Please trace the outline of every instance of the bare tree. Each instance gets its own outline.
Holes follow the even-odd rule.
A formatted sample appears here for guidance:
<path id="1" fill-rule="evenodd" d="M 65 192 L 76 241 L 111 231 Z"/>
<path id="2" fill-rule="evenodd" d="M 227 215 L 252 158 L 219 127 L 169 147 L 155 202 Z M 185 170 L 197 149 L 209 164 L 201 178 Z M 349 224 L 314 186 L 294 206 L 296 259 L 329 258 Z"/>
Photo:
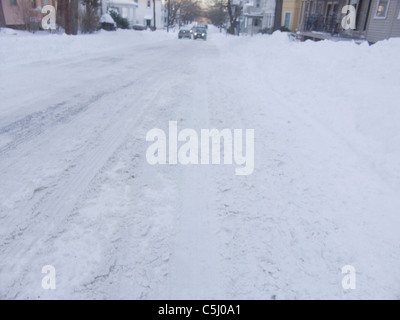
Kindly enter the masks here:
<path id="1" fill-rule="evenodd" d="M 211 0 L 211 8 L 209 11 L 210 16 L 209 17 L 215 25 L 219 26 L 224 24 L 227 20 L 229 25 L 227 32 L 234 35 L 239 21 L 239 19 L 242 13 L 242 8 L 241 1 L 227 0 Z"/>
<path id="2" fill-rule="evenodd" d="M 64 29 L 66 34 L 71 34 L 75 35 L 78 33 L 79 25 L 79 4 L 81 0 L 57 0 L 57 24 Z"/>
<path id="3" fill-rule="evenodd" d="M 91 33 L 97 30 L 97 29 L 99 25 L 99 18 L 97 13 L 98 11 L 99 5 L 99 1 L 97 0 L 82 0 L 85 5 L 85 12 L 82 21 L 82 31 L 85 33 Z"/>
<path id="4" fill-rule="evenodd" d="M 222 0 L 215 0 L 209 7 L 208 11 L 207 12 L 207 16 L 211 21 L 211 23 L 220 28 L 223 26 L 227 19 L 227 14 L 224 3 Z"/>
<path id="5" fill-rule="evenodd" d="M 169 26 L 172 26 L 177 23 L 178 11 L 179 13 L 180 7 L 180 1 L 173 0 L 169 0 Z"/>
<path id="6" fill-rule="evenodd" d="M 227 29 L 228 33 L 233 34 L 235 34 L 235 30 L 240 16 L 241 14 L 241 6 L 237 4 L 233 4 L 233 1 L 231 0 L 227 0 L 227 4 L 226 5 L 228 13 L 229 19 L 229 28 Z"/>
<path id="7" fill-rule="evenodd" d="M 187 24 L 192 22 L 197 18 L 201 17 L 202 13 L 202 10 L 200 6 L 200 2 L 196 0 L 181 0 L 180 3 L 180 20 L 183 24 Z"/>
<path id="8" fill-rule="evenodd" d="M 171 0 L 170 6 L 170 10 L 169 15 L 170 13 L 169 25 L 171 26 L 177 23 L 180 24 L 187 24 L 193 22 L 197 18 L 202 17 L 202 10 L 200 5 L 200 1 L 196 0 Z"/>

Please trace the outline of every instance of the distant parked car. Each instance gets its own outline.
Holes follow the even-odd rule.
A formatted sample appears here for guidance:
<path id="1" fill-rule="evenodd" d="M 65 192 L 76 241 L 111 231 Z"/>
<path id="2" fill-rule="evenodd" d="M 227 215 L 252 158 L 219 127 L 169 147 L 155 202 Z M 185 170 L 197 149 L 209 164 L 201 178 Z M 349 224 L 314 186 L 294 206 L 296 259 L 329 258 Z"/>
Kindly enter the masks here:
<path id="1" fill-rule="evenodd" d="M 140 24 L 134 24 L 132 27 L 133 30 L 137 30 L 142 31 L 147 29 L 148 28 L 144 25 Z"/>
<path id="2" fill-rule="evenodd" d="M 197 27 L 193 29 L 193 39 L 195 40 L 199 38 L 205 40 L 207 39 L 207 29 L 204 27 Z"/>
<path id="3" fill-rule="evenodd" d="M 178 35 L 178 39 L 188 38 L 191 39 L 191 31 L 187 29 L 180 29 Z"/>

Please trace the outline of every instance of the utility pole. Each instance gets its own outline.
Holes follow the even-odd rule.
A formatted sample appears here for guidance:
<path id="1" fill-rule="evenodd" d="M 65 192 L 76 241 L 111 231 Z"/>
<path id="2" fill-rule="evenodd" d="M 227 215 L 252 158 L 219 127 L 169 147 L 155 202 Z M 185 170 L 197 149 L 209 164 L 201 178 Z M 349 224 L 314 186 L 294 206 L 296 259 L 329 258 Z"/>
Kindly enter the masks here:
<path id="1" fill-rule="evenodd" d="M 153 29 L 154 32 L 156 29 L 156 2 L 157 1 L 153 0 L 153 21 L 154 19 L 153 24 L 154 31 Z"/>

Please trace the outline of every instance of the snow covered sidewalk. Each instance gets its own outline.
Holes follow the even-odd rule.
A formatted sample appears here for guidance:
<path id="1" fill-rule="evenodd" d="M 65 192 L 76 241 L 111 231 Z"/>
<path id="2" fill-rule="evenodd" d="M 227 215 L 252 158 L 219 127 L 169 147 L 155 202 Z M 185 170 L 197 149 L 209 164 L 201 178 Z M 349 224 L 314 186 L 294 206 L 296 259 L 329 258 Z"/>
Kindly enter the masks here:
<path id="1" fill-rule="evenodd" d="M 230 37 L 211 30 L 207 42 L 178 40 L 176 33 L 122 31 L 75 37 L 51 35 L 41 36 L 0 34 L 0 285 L 0 299 L 111 298 L 140 299 L 168 298 L 284 299 L 334 298 L 338 299 L 377 298 L 399 299 L 400 295 L 400 142 L 398 88 L 400 81 L 400 43 L 396 38 L 373 46 L 327 42 L 292 42 L 283 34 L 242 38 Z M 179 129 L 255 129 L 255 170 L 250 176 L 235 176 L 234 165 L 149 165 L 146 160 L 146 133 L 155 127 L 168 131 L 168 121 L 177 121 Z M 43 290 L 41 269 L 46 265 L 53 265 L 57 273 L 57 290 Z M 357 270 L 356 290 L 343 290 L 341 267 L 352 264 Z"/>

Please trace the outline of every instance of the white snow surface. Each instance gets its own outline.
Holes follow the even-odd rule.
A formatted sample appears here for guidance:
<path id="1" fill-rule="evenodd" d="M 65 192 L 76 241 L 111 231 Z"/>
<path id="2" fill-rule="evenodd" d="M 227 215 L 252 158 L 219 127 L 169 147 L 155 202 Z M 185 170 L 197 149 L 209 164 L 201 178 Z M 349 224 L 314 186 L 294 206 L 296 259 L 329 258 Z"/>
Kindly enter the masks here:
<path id="1" fill-rule="evenodd" d="M 1 29 L 0 37 L 0 299 L 376 299 L 400 299 L 400 39 L 394 39 L 371 46 L 345 42 L 293 42 L 283 33 L 250 37 L 229 37 L 210 28 L 208 41 L 178 40 L 177 33 L 121 31 L 77 36 L 42 34 L 33 35 Z M 178 120 L 178 129 L 255 129 L 255 170 L 251 176 L 235 176 L 233 165 L 149 165 L 146 160 L 146 133 L 155 127 L 167 131 L 170 120 Z M 341 267 L 352 264 L 356 270 L 356 290 L 343 290 Z M 56 290 L 42 289 L 42 268 L 52 264 L 56 270 Z"/>

